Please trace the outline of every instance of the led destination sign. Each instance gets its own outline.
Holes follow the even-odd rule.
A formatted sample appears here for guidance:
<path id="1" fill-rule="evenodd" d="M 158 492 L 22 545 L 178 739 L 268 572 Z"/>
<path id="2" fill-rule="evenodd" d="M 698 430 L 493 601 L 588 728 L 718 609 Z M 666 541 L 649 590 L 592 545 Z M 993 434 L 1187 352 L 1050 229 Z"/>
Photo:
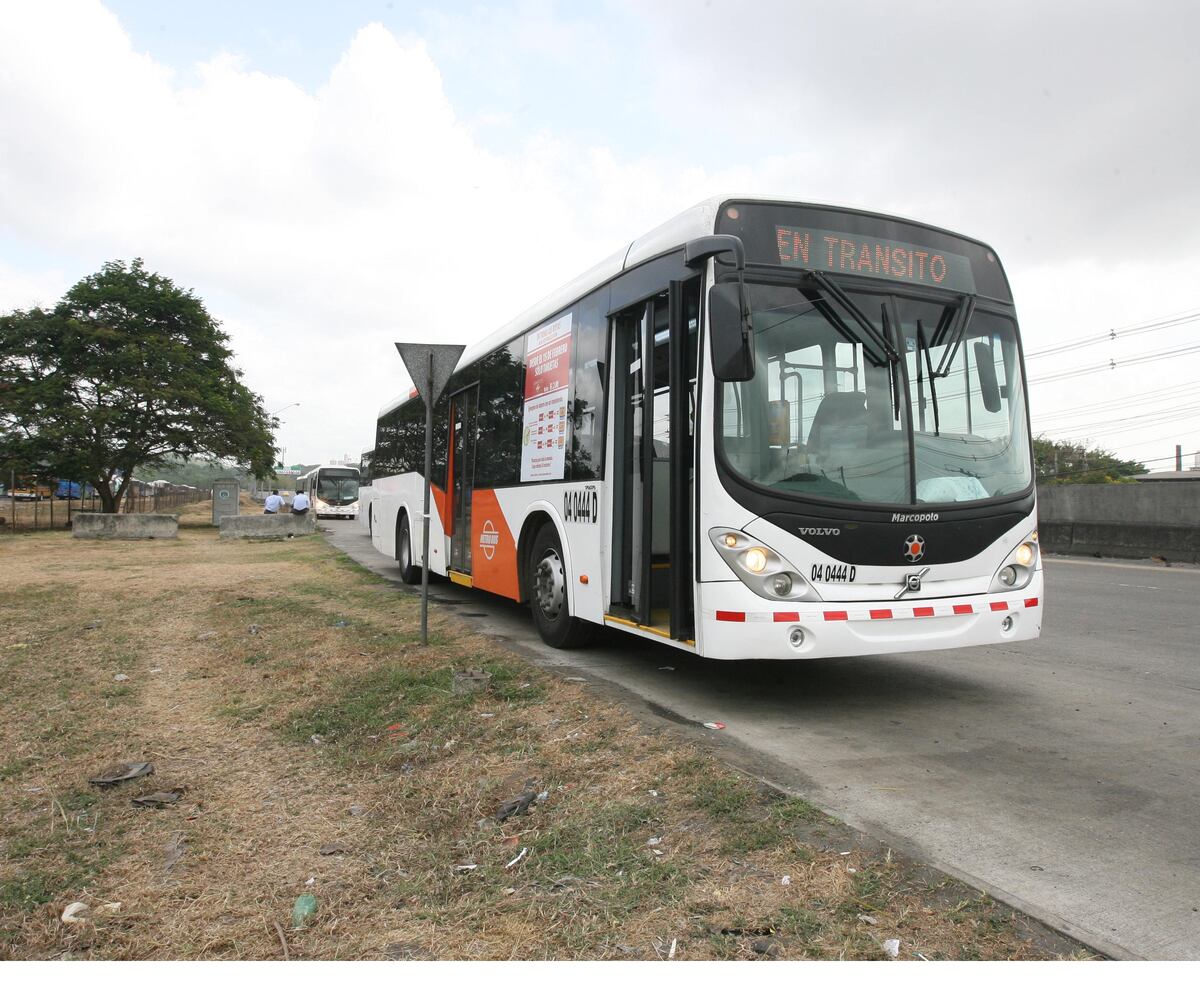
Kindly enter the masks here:
<path id="1" fill-rule="evenodd" d="M 831 231 L 776 225 L 776 233 L 779 261 L 783 265 L 836 273 L 862 275 L 934 287 L 974 295 L 976 287 L 970 259 L 966 256 L 921 245 Z"/>

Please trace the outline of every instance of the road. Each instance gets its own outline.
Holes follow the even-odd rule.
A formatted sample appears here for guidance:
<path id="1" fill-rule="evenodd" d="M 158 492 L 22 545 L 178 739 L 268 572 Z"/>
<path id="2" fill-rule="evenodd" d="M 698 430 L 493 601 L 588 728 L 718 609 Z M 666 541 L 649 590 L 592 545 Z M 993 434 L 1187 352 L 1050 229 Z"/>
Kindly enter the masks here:
<path id="1" fill-rule="evenodd" d="M 1148 564 L 1048 558 L 1043 638 L 1007 647 L 785 663 L 708 661 L 611 631 L 593 648 L 560 653 L 541 644 L 525 609 L 486 594 L 439 583 L 430 589 L 462 617 L 509 641 L 538 662 L 622 691 L 633 706 L 690 722 L 723 721 L 720 742 L 734 761 L 802 795 L 849 824 L 972 884 L 1113 957 L 1200 960 L 1200 570 Z M 396 579 L 395 563 L 375 552 L 357 525 L 333 523 L 326 538 L 370 569 Z"/>

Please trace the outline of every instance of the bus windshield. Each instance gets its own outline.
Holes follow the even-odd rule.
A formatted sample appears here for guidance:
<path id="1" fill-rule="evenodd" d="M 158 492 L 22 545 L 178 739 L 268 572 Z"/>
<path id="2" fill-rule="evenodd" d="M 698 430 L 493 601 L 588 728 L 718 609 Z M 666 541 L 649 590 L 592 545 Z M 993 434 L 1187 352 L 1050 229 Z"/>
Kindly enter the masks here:
<path id="1" fill-rule="evenodd" d="M 1031 464 L 1016 326 L 1008 317 L 975 309 L 972 298 L 954 295 L 941 299 L 842 288 L 840 299 L 812 286 L 748 283 L 756 353 L 756 374 L 751 380 L 723 385 L 719 435 L 726 463 L 746 480 L 785 494 L 901 506 L 983 500 L 1026 490 L 1031 480 Z M 884 353 L 860 323 L 864 319 L 889 346 Z"/>
<path id="2" fill-rule="evenodd" d="M 328 504 L 336 506 L 343 506 L 351 504 L 358 499 L 359 479 L 356 472 L 347 470 L 343 471 L 321 470 L 318 476 L 316 496 Z"/>

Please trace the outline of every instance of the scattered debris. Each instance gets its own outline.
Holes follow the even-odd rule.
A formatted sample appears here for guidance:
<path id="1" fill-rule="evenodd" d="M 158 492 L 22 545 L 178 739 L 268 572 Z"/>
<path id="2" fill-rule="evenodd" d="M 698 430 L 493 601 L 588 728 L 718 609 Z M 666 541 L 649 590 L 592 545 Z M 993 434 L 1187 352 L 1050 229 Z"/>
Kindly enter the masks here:
<path id="1" fill-rule="evenodd" d="M 457 670 L 453 672 L 452 691 L 455 695 L 463 695 L 473 693 L 486 688 L 492 677 L 490 673 L 480 669 L 467 669 L 462 671 Z"/>
<path id="2" fill-rule="evenodd" d="M 672 960 L 676 957 L 677 943 L 677 939 L 673 939 L 669 949 L 668 956 L 668 960 Z"/>
<path id="3" fill-rule="evenodd" d="M 290 958 L 285 936 L 282 928 L 278 921 L 273 921 L 273 924 L 278 936 L 282 948 L 285 961 L 289 961 Z"/>
<path id="4" fill-rule="evenodd" d="M 857 919 L 870 925 L 877 925 L 878 921 L 876 918 L 864 913 L 857 914 Z"/>
<path id="5" fill-rule="evenodd" d="M 99 620 L 96 620 L 85 625 L 83 630 L 93 630 L 97 629 L 101 627 L 103 622 Z"/>
<path id="6" fill-rule="evenodd" d="M 345 853 L 346 849 L 342 843 L 333 842 L 324 845 L 320 848 L 318 853 L 323 856 L 341 855 Z"/>
<path id="7" fill-rule="evenodd" d="M 311 743 L 315 745 L 319 745 L 323 743 L 323 737 L 318 734 L 313 734 L 310 738 Z"/>
<path id="8" fill-rule="evenodd" d="M 711 721 L 709 722 L 704 722 L 703 726 L 708 729 L 713 730 L 723 730 L 726 726 L 723 722 L 717 721 Z"/>
<path id="9" fill-rule="evenodd" d="M 163 671 L 161 667 L 150 668 L 149 673 L 154 674 L 160 673 Z"/>
<path id="10" fill-rule="evenodd" d="M 199 634 L 196 639 L 198 641 L 203 641 L 211 639 L 217 636 L 217 632 L 213 631 L 206 631 Z"/>
<path id="11" fill-rule="evenodd" d="M 662 843 L 662 838 L 658 836 L 651 836 L 647 841 L 647 845 L 651 847 L 656 847 Z"/>
<path id="12" fill-rule="evenodd" d="M 150 762 L 127 762 L 125 763 L 114 763 L 107 766 L 96 776 L 90 779 L 88 783 L 99 786 L 107 786 L 154 774 L 154 765 Z"/>
<path id="13" fill-rule="evenodd" d="M 648 794 L 652 797 L 657 798 L 659 795 L 659 791 L 655 789 L 649 789 Z"/>
<path id="14" fill-rule="evenodd" d="M 261 625 L 257 624 L 251 624 L 248 629 L 249 635 L 258 635 L 261 630 Z"/>
<path id="15" fill-rule="evenodd" d="M 547 801 L 550 795 L 549 790 L 544 790 L 541 792 L 539 792 L 536 798 L 536 802 L 540 804 Z"/>
<path id="16" fill-rule="evenodd" d="M 185 791 L 185 787 L 176 787 L 170 790 L 152 792 L 131 799 L 131 804 L 136 807 L 143 808 L 161 808 L 178 802 Z"/>
<path id="17" fill-rule="evenodd" d="M 538 795 L 535 780 L 528 780 L 523 792 L 517 797 L 501 804 L 495 815 L 495 819 L 501 822 L 513 816 L 526 814 Z"/>
<path id="18" fill-rule="evenodd" d="M 771 937 L 763 937 L 754 939 L 750 943 L 751 949 L 756 953 L 765 956 L 776 956 L 779 952 L 779 946 Z"/>
<path id="19" fill-rule="evenodd" d="M 783 875 L 781 879 L 781 885 L 786 887 L 791 885 L 791 875 Z"/>
<path id="20" fill-rule="evenodd" d="M 517 865 L 520 861 L 524 859 L 528 853 L 528 847 L 522 847 L 518 855 L 508 862 L 505 866 L 506 870 L 510 869 Z"/>
<path id="21" fill-rule="evenodd" d="M 487 712 L 482 712 L 479 716 L 484 719 L 490 719 L 496 717 L 495 713 Z"/>
<path id="22" fill-rule="evenodd" d="M 349 815 L 356 817 L 364 815 L 366 811 L 365 808 L 357 804 L 349 806 Z"/>
<path id="23" fill-rule="evenodd" d="M 315 886 L 316 880 L 315 876 L 311 876 L 306 880 L 305 885 L 309 887 Z"/>
<path id="24" fill-rule="evenodd" d="M 568 682 L 581 683 L 585 683 L 589 682 L 586 678 L 582 677 L 574 676 L 569 677 L 565 677 L 564 681 Z"/>
<path id="25" fill-rule="evenodd" d="M 900 949 L 900 939 L 888 939 L 883 941 L 882 946 L 885 953 L 893 959 L 898 958 Z"/>
<path id="26" fill-rule="evenodd" d="M 857 869 L 853 867 L 848 867 L 846 871 L 850 874 L 855 874 L 857 873 Z"/>
<path id="27" fill-rule="evenodd" d="M 317 913 L 318 905 L 316 897 L 311 894 L 303 894 L 295 900 L 292 916 L 293 928 L 298 929 L 303 928 L 312 917 Z"/>
<path id="28" fill-rule="evenodd" d="M 344 628 L 350 626 L 350 621 L 342 619 L 335 622 L 332 626 L 336 628 Z"/>
<path id="29" fill-rule="evenodd" d="M 464 863 L 455 866 L 455 871 L 461 873 L 470 872 L 476 870 L 479 866 L 475 863 Z"/>
<path id="30" fill-rule="evenodd" d="M 187 847 L 187 839 L 182 835 L 178 835 L 174 840 L 167 844 L 165 849 L 166 853 L 164 865 L 164 871 L 169 872 L 173 870 L 182 857 Z"/>
<path id="31" fill-rule="evenodd" d="M 91 911 L 89 906 L 85 903 L 76 901 L 69 904 L 64 910 L 61 916 L 61 922 L 68 924 L 73 924 L 87 922 L 91 917 Z"/>
<path id="32" fill-rule="evenodd" d="M 130 681 L 130 677 L 126 674 L 122 673 L 118 673 L 113 677 L 113 681 L 118 683 L 122 682 L 126 682 Z"/>

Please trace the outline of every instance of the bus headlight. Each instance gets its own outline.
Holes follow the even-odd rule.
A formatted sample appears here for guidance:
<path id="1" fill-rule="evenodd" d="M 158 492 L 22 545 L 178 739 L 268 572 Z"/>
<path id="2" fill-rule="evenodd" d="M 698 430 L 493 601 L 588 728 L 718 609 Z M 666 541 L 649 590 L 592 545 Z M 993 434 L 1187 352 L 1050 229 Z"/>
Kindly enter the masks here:
<path id="1" fill-rule="evenodd" d="M 728 566 L 741 581 L 755 593 L 770 600 L 798 601 L 819 599 L 812 587 L 790 562 L 773 550 L 742 532 L 730 529 L 716 528 L 709 531 L 710 540 Z"/>
<path id="2" fill-rule="evenodd" d="M 1008 556 L 997 571 L 992 581 L 990 592 L 1002 592 L 1024 588 L 1031 581 L 1037 566 L 1039 556 L 1037 533 L 1034 532 L 1020 543 Z"/>

